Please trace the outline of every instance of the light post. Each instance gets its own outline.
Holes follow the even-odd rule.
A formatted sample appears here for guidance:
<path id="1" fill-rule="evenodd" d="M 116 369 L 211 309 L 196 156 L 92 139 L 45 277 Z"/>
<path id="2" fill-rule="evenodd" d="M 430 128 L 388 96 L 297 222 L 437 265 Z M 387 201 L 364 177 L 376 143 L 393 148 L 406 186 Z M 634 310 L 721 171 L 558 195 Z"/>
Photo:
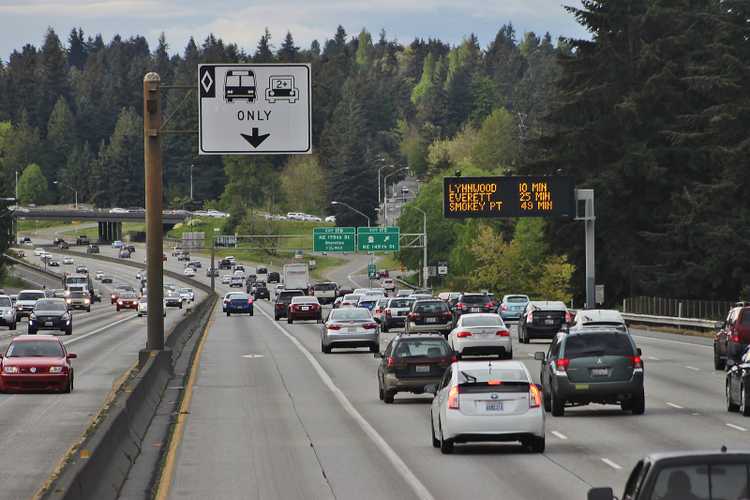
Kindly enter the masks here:
<path id="1" fill-rule="evenodd" d="M 338 205 L 342 205 L 359 214 L 367 219 L 367 227 L 371 227 L 370 217 L 346 203 L 337 201 L 331 201 L 331 205 L 337 206 Z"/>
<path id="2" fill-rule="evenodd" d="M 72 187 L 57 180 L 53 180 L 53 184 L 62 186 L 67 188 L 74 192 L 75 198 L 75 209 L 78 209 L 78 194 L 77 190 Z"/>
<path id="3" fill-rule="evenodd" d="M 381 187 L 382 186 L 381 173 L 384 168 L 391 168 L 395 166 L 392 164 L 390 165 L 384 165 L 378 168 L 378 206 L 381 206 L 382 202 Z M 387 193 L 386 191 L 386 195 L 387 197 Z"/>
<path id="4" fill-rule="evenodd" d="M 18 170 L 16 170 L 15 173 L 15 199 L 18 200 Z"/>
<path id="5" fill-rule="evenodd" d="M 194 165 L 192 163 L 190 166 L 190 200 L 193 201 L 193 169 Z"/>
<path id="6" fill-rule="evenodd" d="M 421 213 L 423 217 L 423 258 L 422 281 L 422 287 L 427 289 L 428 279 L 428 266 L 427 243 L 427 217 L 426 212 L 419 208 L 415 206 L 408 207 L 411 208 Z"/>
<path id="7" fill-rule="evenodd" d="M 384 220 L 386 227 L 388 224 L 388 178 L 399 173 L 403 171 L 407 171 L 410 169 L 407 167 L 403 167 L 396 171 L 384 176 L 384 186 L 385 190 L 384 197 L 384 208 L 385 212 L 384 216 Z"/>

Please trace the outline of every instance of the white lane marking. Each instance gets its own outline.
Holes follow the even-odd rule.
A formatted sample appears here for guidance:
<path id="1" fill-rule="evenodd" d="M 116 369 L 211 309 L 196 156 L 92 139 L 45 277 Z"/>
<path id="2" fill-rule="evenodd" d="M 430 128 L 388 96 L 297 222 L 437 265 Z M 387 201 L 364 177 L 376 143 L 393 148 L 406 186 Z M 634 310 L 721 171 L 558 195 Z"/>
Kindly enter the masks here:
<path id="1" fill-rule="evenodd" d="M 631 334 L 633 337 L 645 340 L 646 341 L 650 341 L 666 343 L 676 343 L 694 347 L 699 347 L 709 349 L 713 349 L 713 345 L 708 345 L 697 343 L 688 342 L 676 340 L 666 339 L 660 339 L 648 336 L 639 335 Z"/>
<path id="2" fill-rule="evenodd" d="M 686 365 L 685 368 L 694 371 L 700 371 L 700 369 L 699 368 L 688 365 Z"/>
<path id="3" fill-rule="evenodd" d="M 607 458 L 601 458 L 601 461 L 612 468 L 616 470 L 619 470 L 623 467 Z"/>
<path id="4" fill-rule="evenodd" d="M 649 356 L 646 358 L 647 360 L 660 361 L 660 358 L 653 356 Z"/>
<path id="5" fill-rule="evenodd" d="M 568 438 L 568 437 L 561 433 L 557 431 L 551 431 L 551 435 L 552 434 L 562 440 L 567 440 Z"/>
<path id="6" fill-rule="evenodd" d="M 336 385 L 322 366 L 302 343 L 289 333 L 266 313 L 262 308 L 257 309 L 285 336 L 289 339 L 308 360 L 322 381 L 349 415 L 362 429 L 390 462 L 405 481 L 412 489 L 418 498 L 426 500 L 433 500 L 434 498 L 426 487 L 408 467 L 395 451 L 391 448 L 385 440 L 374 428 L 355 408 L 346 396 Z"/>
<path id="7" fill-rule="evenodd" d="M 121 323 L 137 318 L 138 316 L 134 314 L 134 315 L 127 317 L 106 325 L 102 327 L 87 333 L 78 337 L 73 338 L 63 342 L 64 345 L 69 345 L 85 339 L 91 336 L 101 332 Z"/>
<path id="8" fill-rule="evenodd" d="M 725 425 L 736 430 L 744 432 L 747 432 L 747 429 L 743 427 L 730 423 L 726 423 Z"/>
<path id="9" fill-rule="evenodd" d="M 666 406 L 667 405 L 673 408 L 678 409 L 684 409 L 684 407 L 674 403 L 668 402 L 666 402 Z"/>
<path id="10" fill-rule="evenodd" d="M 691 416 L 699 416 L 702 415 L 698 412 L 693 412 L 692 411 Z"/>

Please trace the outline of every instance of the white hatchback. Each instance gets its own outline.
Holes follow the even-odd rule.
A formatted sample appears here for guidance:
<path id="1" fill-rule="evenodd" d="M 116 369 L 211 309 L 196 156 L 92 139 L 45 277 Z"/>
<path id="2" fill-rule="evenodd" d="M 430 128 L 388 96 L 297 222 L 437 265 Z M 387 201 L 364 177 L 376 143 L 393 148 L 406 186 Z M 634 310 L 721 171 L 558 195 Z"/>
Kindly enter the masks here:
<path id="1" fill-rule="evenodd" d="M 453 453 L 455 443 L 482 442 L 520 442 L 529 452 L 542 453 L 545 448 L 545 415 L 542 403 L 542 392 L 538 385 L 534 384 L 528 369 L 519 361 L 459 361 L 448 367 L 439 385 L 426 386 L 426 391 L 435 393 L 431 409 L 432 445 L 445 454 Z"/>
<path id="2" fill-rule="evenodd" d="M 461 355 L 497 355 L 502 359 L 511 359 L 513 350 L 510 332 L 499 315 L 492 313 L 471 313 L 461 315 L 457 321 L 456 326 L 449 334 L 447 340 L 452 349 Z"/>
<path id="3" fill-rule="evenodd" d="M 196 273 L 193 267 L 185 267 L 183 274 L 187 277 L 194 277 Z"/>

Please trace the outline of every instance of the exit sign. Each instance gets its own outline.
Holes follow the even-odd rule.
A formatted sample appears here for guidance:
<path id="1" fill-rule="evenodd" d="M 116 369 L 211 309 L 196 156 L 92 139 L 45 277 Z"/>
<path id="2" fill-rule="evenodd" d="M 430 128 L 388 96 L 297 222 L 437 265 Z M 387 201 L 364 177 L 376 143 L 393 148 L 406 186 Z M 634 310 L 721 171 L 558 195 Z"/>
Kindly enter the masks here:
<path id="1" fill-rule="evenodd" d="M 398 252 L 400 249 L 400 228 L 396 226 L 390 226 L 386 227 L 359 227 L 357 231 L 357 247 L 358 251 L 369 252 Z"/>

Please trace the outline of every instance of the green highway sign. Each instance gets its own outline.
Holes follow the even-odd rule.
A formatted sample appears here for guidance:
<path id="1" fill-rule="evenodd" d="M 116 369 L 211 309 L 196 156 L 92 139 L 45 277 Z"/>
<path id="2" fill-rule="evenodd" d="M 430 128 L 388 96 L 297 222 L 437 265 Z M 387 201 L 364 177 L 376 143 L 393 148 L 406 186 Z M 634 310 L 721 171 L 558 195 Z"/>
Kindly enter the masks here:
<path id="1" fill-rule="evenodd" d="M 355 245 L 356 229 L 353 227 L 321 227 L 319 228 L 314 228 L 313 233 L 314 245 L 313 252 L 339 253 L 355 252 Z"/>
<path id="2" fill-rule="evenodd" d="M 358 251 L 371 252 L 398 252 L 400 249 L 400 228 L 395 226 L 390 226 L 386 227 L 359 227 L 357 230 L 357 247 Z"/>

